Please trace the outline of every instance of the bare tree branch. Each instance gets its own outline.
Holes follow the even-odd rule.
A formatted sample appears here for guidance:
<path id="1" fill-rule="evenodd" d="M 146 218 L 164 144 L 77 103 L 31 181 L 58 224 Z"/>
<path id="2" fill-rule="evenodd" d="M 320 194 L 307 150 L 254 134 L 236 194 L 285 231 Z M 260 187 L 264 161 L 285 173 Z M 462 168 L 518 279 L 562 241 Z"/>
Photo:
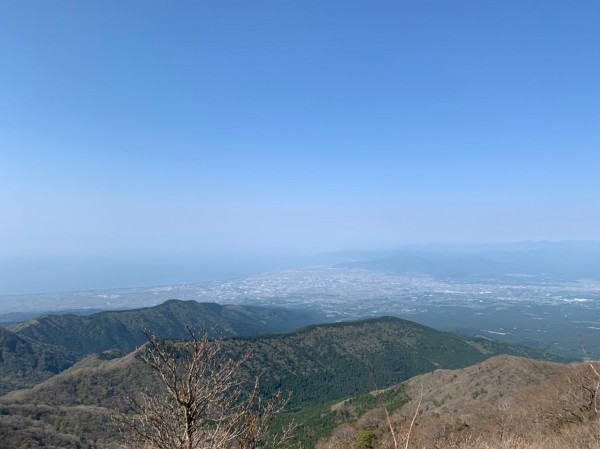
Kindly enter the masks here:
<path id="1" fill-rule="evenodd" d="M 138 357 L 152 369 L 164 387 L 164 394 L 151 394 L 147 391 L 141 394 L 139 399 L 125 398 L 135 413 L 115 417 L 127 439 L 127 443 L 135 447 L 161 449 L 252 449 L 279 448 L 290 439 L 292 427 L 287 428 L 278 436 L 269 436 L 269 426 L 276 415 L 281 412 L 289 400 L 289 395 L 285 396 L 278 392 L 269 399 L 262 398 L 260 394 L 260 378 L 256 377 L 253 388 L 248 391 L 244 388 L 244 378 L 240 375 L 243 366 L 252 355 L 252 348 L 247 349 L 234 359 L 226 354 L 221 340 L 210 341 L 205 331 L 200 338 L 189 326 L 187 329 L 191 339 L 184 341 L 162 341 L 144 328 L 148 342 L 137 350 Z"/>

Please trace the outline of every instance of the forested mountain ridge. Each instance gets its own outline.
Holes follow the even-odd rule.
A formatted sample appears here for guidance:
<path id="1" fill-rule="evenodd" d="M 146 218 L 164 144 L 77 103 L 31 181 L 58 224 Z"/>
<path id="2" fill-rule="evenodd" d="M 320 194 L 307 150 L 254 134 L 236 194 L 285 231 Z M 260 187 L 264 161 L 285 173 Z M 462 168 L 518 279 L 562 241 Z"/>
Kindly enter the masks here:
<path id="1" fill-rule="evenodd" d="M 289 406 L 292 411 L 368 392 L 374 388 L 368 373 L 370 369 L 375 374 L 381 387 L 394 385 L 415 375 L 441 368 L 457 368 L 474 364 L 500 353 L 547 357 L 539 351 L 482 340 L 466 339 L 454 334 L 442 332 L 408 321 L 390 317 L 376 319 L 312 326 L 288 334 L 230 338 L 223 342 L 224 350 L 234 357 L 253 347 L 255 353 L 243 370 L 248 378 L 260 373 L 262 392 L 268 394 L 278 389 L 293 392 Z M 151 391 L 159 386 L 145 365 L 133 353 L 123 357 L 103 362 L 97 359 L 85 361 L 31 389 L 12 393 L 0 398 L 0 407 L 6 417 L 0 417 L 0 436 L 7 432 L 6 423 L 17 416 L 31 424 L 21 424 L 22 438 L 26 438 L 30 428 L 53 428 L 58 433 L 57 422 L 61 423 L 60 434 L 70 435 L 82 444 L 82 437 L 87 441 L 97 440 L 93 447 L 112 441 L 116 436 L 110 428 L 109 414 L 127 409 L 122 398 L 127 395 L 134 396 L 145 389 Z M 14 428 L 11 438 L 16 442 L 20 441 Z"/>
<path id="2" fill-rule="evenodd" d="M 323 321 L 322 317 L 314 313 L 278 308 L 266 308 L 235 305 L 221 305 L 214 303 L 200 303 L 193 301 L 169 300 L 162 304 L 152 307 L 128 310 L 103 312 L 85 316 L 71 314 L 63 315 L 48 315 L 11 327 L 16 334 L 44 343 L 62 346 L 72 351 L 84 354 L 90 354 L 116 348 L 128 353 L 145 342 L 146 338 L 142 331 L 145 327 L 161 338 L 182 339 L 188 337 L 186 326 L 205 330 L 215 337 L 245 336 L 272 333 L 288 332 L 309 324 Z"/>
<path id="3" fill-rule="evenodd" d="M 490 357 L 501 354 L 516 355 L 547 360 L 560 360 L 543 352 L 515 345 L 508 345 L 484 338 L 464 338 L 456 334 L 443 332 L 406 320 L 394 317 L 381 317 L 372 319 L 311 326 L 289 334 L 234 339 L 226 341 L 226 345 L 237 351 L 251 345 L 255 347 L 254 363 L 256 369 L 263 369 L 263 386 L 266 392 L 280 388 L 294 392 L 290 407 L 313 405 L 340 398 L 368 392 L 374 387 L 368 371 L 374 372 L 381 387 L 393 385 L 416 375 L 442 368 L 460 368 L 478 363 Z"/>
<path id="4" fill-rule="evenodd" d="M 81 356 L 62 347 L 40 343 L 18 335 L 4 328 L 0 328 L 0 395 L 4 394 L 11 390 L 30 387 L 60 372 L 69 367 L 79 360 Z"/>

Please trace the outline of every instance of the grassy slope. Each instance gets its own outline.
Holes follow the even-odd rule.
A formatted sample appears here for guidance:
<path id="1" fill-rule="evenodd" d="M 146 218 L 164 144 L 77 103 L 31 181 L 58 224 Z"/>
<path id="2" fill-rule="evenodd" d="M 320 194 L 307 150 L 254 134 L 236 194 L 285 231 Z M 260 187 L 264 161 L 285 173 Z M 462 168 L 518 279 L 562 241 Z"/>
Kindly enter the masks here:
<path id="1" fill-rule="evenodd" d="M 587 364 L 566 365 L 507 356 L 499 356 L 473 366 L 458 370 L 440 370 L 415 377 L 399 386 L 397 398 L 412 398 L 391 417 L 398 434 L 404 434 L 421 398 L 420 411 L 411 438 L 411 447 L 425 447 L 451 449 L 464 449 L 510 447 L 515 449 L 582 448 L 596 447 L 600 438 L 599 418 L 594 409 L 590 394 L 596 387 L 598 381 Z M 360 418 L 332 430 L 333 436 L 326 442 L 322 442 L 318 447 L 333 449 L 351 447 L 362 433 L 370 432 L 373 437 L 372 444 L 373 449 L 388 447 L 391 436 L 382 410 L 375 409 Z"/>

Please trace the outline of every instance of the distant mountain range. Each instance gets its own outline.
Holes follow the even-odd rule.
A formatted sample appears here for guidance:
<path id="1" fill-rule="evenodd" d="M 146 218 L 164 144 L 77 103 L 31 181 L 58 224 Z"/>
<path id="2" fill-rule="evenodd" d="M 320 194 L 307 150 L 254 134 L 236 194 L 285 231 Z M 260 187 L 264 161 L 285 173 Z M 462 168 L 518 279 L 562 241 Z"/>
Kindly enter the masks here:
<path id="1" fill-rule="evenodd" d="M 0 295 L 8 295 L 123 288 L 139 286 L 173 285 L 239 278 L 263 272 L 319 266 L 330 266 L 338 264 L 385 259 L 401 253 L 470 254 L 527 267 L 535 273 L 541 272 L 575 277 L 589 273 L 599 279 L 600 241 L 526 241 L 511 243 L 479 244 L 454 244 L 440 243 L 405 245 L 390 249 L 367 251 L 338 251 L 313 254 L 287 254 L 255 256 L 236 254 L 145 257 L 101 257 L 49 258 L 31 257 L 18 260 L 0 257 Z M 3 318 L 0 312 L 1 321 L 16 321 L 7 316 Z"/>
<path id="2" fill-rule="evenodd" d="M 339 257 L 347 260 L 334 264 L 335 267 L 368 269 L 406 273 L 419 273 L 444 278 L 501 277 L 513 275 L 545 276 L 566 279 L 576 279 L 587 278 L 600 279 L 600 244 L 596 242 L 525 242 L 520 244 L 476 246 L 461 249 L 451 246 L 432 246 L 428 249 L 407 249 L 383 252 L 362 252 L 340 253 Z"/>
<path id="3" fill-rule="evenodd" d="M 404 273 L 417 273 L 446 278 L 464 278 L 474 276 L 501 276 L 510 273 L 522 273 L 529 272 L 528 268 L 517 264 L 498 261 L 478 255 L 465 254 L 414 252 L 401 252 L 380 259 L 343 263 L 335 266 L 342 268 L 357 268 Z"/>

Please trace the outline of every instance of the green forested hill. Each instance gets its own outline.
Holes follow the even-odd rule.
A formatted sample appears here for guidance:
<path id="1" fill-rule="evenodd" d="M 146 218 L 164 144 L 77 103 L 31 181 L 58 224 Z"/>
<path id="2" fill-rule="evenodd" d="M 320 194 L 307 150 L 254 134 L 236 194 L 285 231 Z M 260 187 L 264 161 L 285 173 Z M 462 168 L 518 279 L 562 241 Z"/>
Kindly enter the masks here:
<path id="1" fill-rule="evenodd" d="M 367 392 L 374 389 L 367 370 L 372 369 L 381 388 L 398 383 L 415 375 L 441 368 L 459 368 L 474 364 L 500 353 L 544 357 L 543 353 L 483 340 L 468 340 L 454 334 L 440 332 L 409 321 L 387 317 L 363 321 L 313 326 L 290 334 L 228 339 L 223 345 L 234 357 L 250 346 L 254 346 L 254 356 L 245 368 L 250 376 L 261 372 L 262 389 L 266 393 L 279 389 L 292 391 L 291 411 Z M 105 429 L 110 411 L 123 409 L 122 396 L 147 389 L 151 390 L 158 385 L 151 374 L 135 356 L 131 355 L 105 362 L 82 363 L 30 390 L 12 393 L 0 399 L 1 415 L 13 416 L 20 415 L 39 427 L 39 419 L 54 428 L 52 423 L 60 421 L 61 433 L 103 441 L 115 438 L 114 431 Z M 60 420 L 48 411 L 50 409 L 61 413 Z M 89 422 L 104 423 L 100 426 L 92 426 Z M 74 412 L 84 407 L 86 414 Z M 46 407 L 44 413 L 39 412 L 39 407 Z"/>
<path id="2" fill-rule="evenodd" d="M 251 307 L 236 305 L 221 305 L 213 303 L 200 303 L 193 301 L 170 300 L 158 306 L 131 310 L 103 312 L 86 316 L 72 315 L 49 315 L 13 327 L 12 330 L 19 335 L 44 343 L 62 346 L 72 351 L 84 354 L 89 354 L 114 349 L 130 352 L 146 340 L 141 330 L 146 327 L 161 338 L 179 339 L 188 337 L 185 327 L 189 325 L 197 329 L 206 329 L 214 337 L 247 336 L 291 331 L 303 326 L 321 321 L 320 317 L 313 313 L 286 309 Z"/>
<path id="3" fill-rule="evenodd" d="M 72 365 L 82 357 L 64 348 L 40 343 L 20 336 L 4 328 L 0 328 L 0 396 L 14 389 L 30 387 L 62 371 Z"/>
<path id="4" fill-rule="evenodd" d="M 452 333 L 441 332 L 413 322 L 393 317 L 384 317 L 373 319 L 314 326 L 286 335 L 277 335 L 229 340 L 226 344 L 238 350 L 250 345 L 255 346 L 254 370 L 264 372 L 262 379 L 265 392 L 281 389 L 294 392 L 290 404 L 291 408 L 322 403 L 332 400 L 364 393 L 374 389 L 369 370 L 374 374 L 380 387 L 390 386 L 416 375 L 442 368 L 454 369 L 472 365 L 499 354 L 517 355 L 543 359 L 554 359 L 543 352 L 514 345 L 508 345 L 485 339 L 468 339 Z"/>

